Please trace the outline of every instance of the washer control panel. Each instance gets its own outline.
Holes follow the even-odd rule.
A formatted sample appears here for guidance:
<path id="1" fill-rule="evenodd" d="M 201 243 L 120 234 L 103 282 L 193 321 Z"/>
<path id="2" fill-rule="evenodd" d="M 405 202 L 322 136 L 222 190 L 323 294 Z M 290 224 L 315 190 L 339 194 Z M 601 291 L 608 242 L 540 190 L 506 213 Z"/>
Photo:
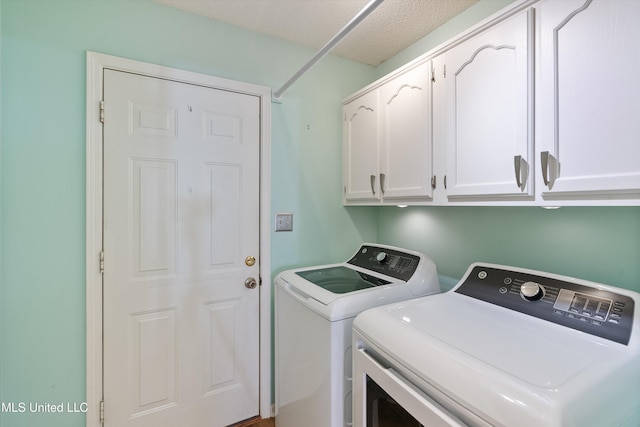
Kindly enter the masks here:
<path id="1" fill-rule="evenodd" d="M 590 282 L 564 280 L 526 272 L 503 269 L 492 266 L 476 265 L 457 288 L 455 292 L 577 330 L 627 345 L 630 339 L 634 316 L 635 302 L 633 298 L 616 292 L 607 286 L 596 287 L 586 285 Z"/>
<path id="2" fill-rule="evenodd" d="M 347 263 L 405 281 L 408 281 L 413 275 L 417 269 L 420 262 L 420 257 L 416 255 L 388 248 L 369 245 L 363 245 L 360 249 Z"/>

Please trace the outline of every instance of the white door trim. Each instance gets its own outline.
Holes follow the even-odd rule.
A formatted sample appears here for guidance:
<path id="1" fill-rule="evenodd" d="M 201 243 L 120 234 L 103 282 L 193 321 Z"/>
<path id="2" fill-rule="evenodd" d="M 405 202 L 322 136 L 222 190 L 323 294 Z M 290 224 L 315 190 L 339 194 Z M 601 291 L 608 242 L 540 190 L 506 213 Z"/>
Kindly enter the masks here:
<path id="1" fill-rule="evenodd" d="M 87 404 L 86 427 L 100 427 L 100 403 L 103 391 L 102 292 L 102 275 L 100 269 L 100 256 L 103 246 L 102 238 L 103 162 L 103 139 L 100 106 L 103 94 L 103 72 L 105 68 L 128 72 L 253 95 L 260 97 L 260 275 L 262 279 L 260 290 L 260 393 L 259 404 L 260 416 L 271 417 L 271 304 L 270 249 L 270 178 L 271 92 L 270 88 L 152 64 L 87 51 L 86 153 L 86 341 L 86 400 Z"/>

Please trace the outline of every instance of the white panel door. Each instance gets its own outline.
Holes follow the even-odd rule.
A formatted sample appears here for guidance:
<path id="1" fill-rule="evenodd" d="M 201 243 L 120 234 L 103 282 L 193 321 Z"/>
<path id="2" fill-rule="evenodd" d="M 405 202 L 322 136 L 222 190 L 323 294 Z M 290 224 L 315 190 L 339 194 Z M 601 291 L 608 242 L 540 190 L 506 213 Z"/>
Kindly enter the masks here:
<path id="1" fill-rule="evenodd" d="M 450 200 L 458 198 L 481 198 L 490 199 L 526 197 L 533 195 L 533 186 L 528 178 L 533 150 L 533 56 L 532 41 L 533 11 L 527 10 L 462 43 L 446 53 L 447 118 L 447 194 Z"/>
<path id="2" fill-rule="evenodd" d="M 637 116 L 640 109 L 640 1 L 575 0 L 571 1 L 545 1 L 536 6 L 539 10 L 540 55 L 537 88 L 539 98 L 536 116 L 538 125 L 536 145 L 542 168 L 536 173 L 541 179 L 542 197 L 547 200 L 576 199 L 638 198 L 640 194 L 640 123 Z"/>
<path id="3" fill-rule="evenodd" d="M 428 200 L 432 198 L 431 178 L 433 174 L 433 152 L 431 126 L 431 86 L 430 73 L 431 62 L 426 62 L 404 73 L 384 84 L 380 89 L 380 129 L 381 151 L 380 186 L 383 199 L 400 199 L 419 198 Z"/>
<path id="4" fill-rule="evenodd" d="M 105 125 L 104 130 L 104 392 L 106 426 L 203 427 L 224 426 L 259 414 L 259 291 L 244 286 L 248 277 L 258 278 L 259 262 L 247 266 L 244 258 L 259 255 L 259 97 L 105 69 L 104 78 Z"/>

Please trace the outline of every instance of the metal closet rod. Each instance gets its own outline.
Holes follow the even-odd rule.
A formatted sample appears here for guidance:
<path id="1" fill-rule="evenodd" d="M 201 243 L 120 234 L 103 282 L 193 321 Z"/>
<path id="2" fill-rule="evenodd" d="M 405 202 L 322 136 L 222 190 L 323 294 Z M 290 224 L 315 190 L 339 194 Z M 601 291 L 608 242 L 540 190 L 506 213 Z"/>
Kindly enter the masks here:
<path id="1" fill-rule="evenodd" d="M 327 54 L 345 37 L 372 12 L 385 1 L 383 0 L 372 0 L 339 32 L 317 52 L 315 56 L 310 60 L 297 72 L 278 90 L 272 93 L 272 99 L 275 101 L 279 101 L 283 93 L 287 89 L 297 80 Z"/>

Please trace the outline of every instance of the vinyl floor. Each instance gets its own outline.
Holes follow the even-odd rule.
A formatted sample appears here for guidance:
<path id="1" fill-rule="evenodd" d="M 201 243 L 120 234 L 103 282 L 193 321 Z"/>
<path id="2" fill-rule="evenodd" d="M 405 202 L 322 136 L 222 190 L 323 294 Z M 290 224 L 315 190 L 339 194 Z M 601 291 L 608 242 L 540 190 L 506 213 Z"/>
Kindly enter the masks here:
<path id="1" fill-rule="evenodd" d="M 388 416 L 379 420 L 379 427 L 384 427 L 413 426 L 417 427 L 422 426 L 413 420 L 411 421 L 405 419 L 403 415 L 398 413 L 394 413 L 390 410 Z M 269 419 L 258 420 L 248 421 L 247 423 L 238 425 L 233 427 L 276 427 L 274 417 Z"/>
<path id="2" fill-rule="evenodd" d="M 275 418 L 264 419 L 260 419 L 259 417 L 254 418 L 256 419 L 247 420 L 243 422 L 234 425 L 229 427 L 275 427 Z"/>
<path id="3" fill-rule="evenodd" d="M 275 422 L 274 418 L 268 418 L 270 419 L 265 419 L 261 420 L 256 423 L 251 425 L 251 427 L 275 427 Z"/>

